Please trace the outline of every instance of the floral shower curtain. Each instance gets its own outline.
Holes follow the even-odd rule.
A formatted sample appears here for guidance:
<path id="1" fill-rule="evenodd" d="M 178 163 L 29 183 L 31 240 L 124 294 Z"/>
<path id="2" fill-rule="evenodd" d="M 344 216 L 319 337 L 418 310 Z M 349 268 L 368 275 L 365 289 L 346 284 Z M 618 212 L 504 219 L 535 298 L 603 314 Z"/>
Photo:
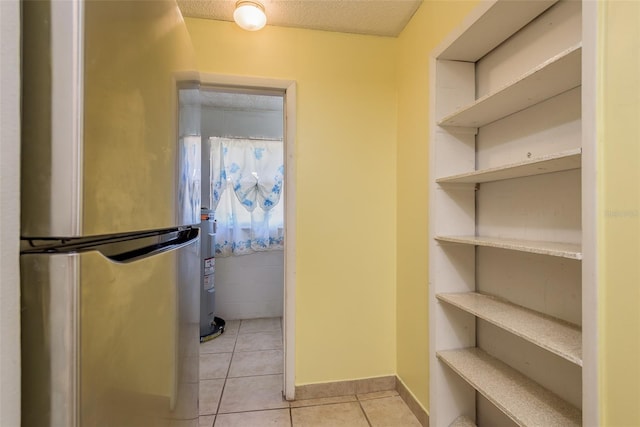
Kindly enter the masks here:
<path id="1" fill-rule="evenodd" d="M 209 141 L 211 146 L 210 159 L 211 181 L 210 185 L 211 203 L 217 223 L 215 254 L 220 257 L 246 254 L 258 251 L 275 250 L 282 250 L 284 246 L 284 204 L 281 199 L 284 172 L 283 141 L 239 139 L 231 138 L 211 137 Z"/>

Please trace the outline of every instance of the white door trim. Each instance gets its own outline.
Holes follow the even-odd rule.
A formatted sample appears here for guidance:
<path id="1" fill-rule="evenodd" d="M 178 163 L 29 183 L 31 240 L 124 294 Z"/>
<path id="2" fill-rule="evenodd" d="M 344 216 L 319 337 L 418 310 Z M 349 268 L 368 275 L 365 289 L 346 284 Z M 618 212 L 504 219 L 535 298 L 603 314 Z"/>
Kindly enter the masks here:
<path id="1" fill-rule="evenodd" d="M 269 91 L 277 90 L 284 92 L 284 103 L 285 125 L 284 129 L 285 181 L 285 242 L 284 265 L 284 302 L 283 325 L 284 367 L 283 383 L 284 387 L 284 397 L 288 400 L 293 400 L 295 396 L 295 316 L 296 266 L 296 179 L 295 145 L 296 135 L 296 81 L 219 74 L 199 73 L 200 84 L 221 87 L 258 90 L 263 89 Z"/>

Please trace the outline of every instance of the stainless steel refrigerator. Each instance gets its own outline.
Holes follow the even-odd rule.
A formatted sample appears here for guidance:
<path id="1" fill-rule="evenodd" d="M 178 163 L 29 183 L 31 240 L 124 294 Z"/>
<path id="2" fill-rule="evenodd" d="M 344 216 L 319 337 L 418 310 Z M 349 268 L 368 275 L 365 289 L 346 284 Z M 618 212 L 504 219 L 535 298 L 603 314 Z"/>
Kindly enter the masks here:
<path id="1" fill-rule="evenodd" d="M 21 226 L 22 360 L 22 426 L 198 426 L 199 258 L 198 224 L 200 209 L 200 138 L 181 138 L 177 129 L 179 88 L 188 86 L 196 68 L 189 36 L 175 1 L 26 0 L 22 4 L 23 61 Z"/>

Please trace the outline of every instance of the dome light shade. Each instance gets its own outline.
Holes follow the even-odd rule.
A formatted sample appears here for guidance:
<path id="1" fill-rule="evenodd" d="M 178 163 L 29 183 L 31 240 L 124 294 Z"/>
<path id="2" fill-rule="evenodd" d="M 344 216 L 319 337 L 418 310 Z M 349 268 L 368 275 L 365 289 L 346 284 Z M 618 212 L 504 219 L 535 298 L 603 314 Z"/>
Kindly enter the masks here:
<path id="1" fill-rule="evenodd" d="M 241 0 L 236 3 L 236 8 L 233 15 L 235 22 L 242 28 L 249 31 L 256 31 L 262 29 L 266 23 L 266 17 L 263 5 L 255 1 L 245 0 Z"/>

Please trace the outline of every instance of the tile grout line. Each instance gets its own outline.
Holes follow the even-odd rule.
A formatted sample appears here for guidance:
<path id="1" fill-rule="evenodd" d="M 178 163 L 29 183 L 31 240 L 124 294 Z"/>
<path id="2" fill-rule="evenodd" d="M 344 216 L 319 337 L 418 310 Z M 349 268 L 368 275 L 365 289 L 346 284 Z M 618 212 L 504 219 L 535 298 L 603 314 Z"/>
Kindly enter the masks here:
<path id="1" fill-rule="evenodd" d="M 216 408 L 215 417 L 217 420 L 224 393 L 229 373 L 235 352 L 235 350 L 240 332 L 240 328 L 242 324 L 242 320 L 241 319 L 238 328 L 238 330 L 235 337 L 234 344 L 231 354 L 231 357 L 224 380 L 223 385 L 217 407 Z M 214 427 L 215 425 L 215 420 L 214 421 Z"/>
<path id="2" fill-rule="evenodd" d="M 220 414 L 222 399 L 226 390 L 226 386 L 229 379 L 273 376 L 282 375 L 282 373 L 267 373 L 234 377 L 230 377 L 231 368 L 235 355 L 242 353 L 257 353 L 267 351 L 282 351 L 282 349 L 256 349 L 244 351 L 239 351 L 238 346 L 241 324 L 246 320 L 240 320 L 231 353 L 231 357 L 226 371 L 220 396 L 215 414 L 205 414 L 201 416 L 214 416 L 214 427 L 218 419 L 219 415 L 232 414 L 245 414 L 257 412 L 278 411 L 284 409 L 288 410 L 289 427 L 294 427 L 293 416 L 293 409 L 301 409 L 309 407 L 317 407 L 350 402 L 336 402 L 317 403 L 306 406 L 300 406 L 292 407 L 290 401 L 285 408 L 271 408 L 259 409 L 237 410 Z M 365 409 L 363 405 L 363 401 L 371 401 L 398 397 L 402 400 L 400 395 L 396 390 L 396 394 L 386 395 L 380 395 L 373 397 L 365 397 L 369 393 L 354 394 L 346 397 L 354 398 L 351 402 L 358 402 L 358 406 L 365 418 L 368 427 L 373 427 L 374 423 Z M 258 334 L 266 332 L 278 332 L 276 331 L 254 331 L 242 335 Z"/>
<path id="3" fill-rule="evenodd" d="M 236 353 L 252 353 L 272 351 L 279 351 L 283 352 L 283 348 L 268 348 L 264 349 L 242 350 L 236 350 L 235 344 L 232 354 L 232 362 Z M 231 362 L 229 368 L 227 375 L 225 379 L 232 378 L 243 378 L 255 376 L 280 375 L 284 372 L 279 373 L 265 374 L 253 375 L 249 375 L 229 376 L 230 372 Z M 255 331 L 257 332 L 244 333 L 244 335 L 254 334 L 258 334 L 266 332 L 279 332 L 277 331 Z M 242 322 L 239 327 L 236 339 L 236 345 L 238 339 L 240 335 L 240 330 Z M 282 330 L 278 331 L 282 334 Z M 243 322 L 243 320 L 240 321 Z"/>
<path id="4" fill-rule="evenodd" d="M 236 353 L 260 352 L 263 351 L 283 351 L 283 348 L 265 349 L 261 349 L 242 351 L 237 350 L 237 347 L 240 334 L 240 330 L 244 321 L 243 319 L 240 319 L 240 323 L 235 338 L 228 367 L 226 371 L 220 396 L 215 413 L 211 414 L 205 414 L 199 415 L 199 417 L 206 416 L 214 416 L 214 427 L 220 413 L 220 410 L 227 383 L 229 379 L 263 376 L 267 376 L 282 375 L 282 373 L 254 375 L 248 375 L 244 377 L 229 377 L 232 363 Z M 292 427 L 293 424 L 291 407 L 288 404 L 286 408 L 274 408 L 266 409 L 231 412 L 228 414 L 237 413 L 245 413 L 265 411 L 272 410 L 287 409 L 289 413 L 289 419 Z M 282 340 L 282 327 L 280 330 L 258 331 L 254 331 L 247 333 L 242 334 L 244 335 L 257 334 L 268 332 L 280 332 Z"/>
<path id="5" fill-rule="evenodd" d="M 232 379 L 249 378 L 254 377 L 258 377 L 275 376 L 282 375 L 282 373 L 273 373 L 269 374 L 255 374 L 239 376 L 228 377 L 224 378 Z"/>
<path id="6" fill-rule="evenodd" d="M 269 348 L 267 349 L 248 350 L 242 350 L 234 351 L 234 355 L 236 353 L 249 353 L 254 352 L 273 351 L 282 351 L 282 348 Z M 217 353 L 220 354 L 222 353 Z"/>
<path id="7" fill-rule="evenodd" d="M 362 405 L 361 401 L 359 400 L 357 400 L 359 406 L 361 410 L 364 415 L 367 422 L 369 426 L 369 427 L 373 427 L 373 426 L 365 410 Z"/>
<path id="8" fill-rule="evenodd" d="M 260 412 L 279 411 L 287 409 L 291 409 L 289 408 L 269 408 L 267 409 L 259 409 L 241 410 L 237 411 L 227 412 L 220 414 L 216 414 L 219 415 L 240 414 L 251 413 Z"/>

